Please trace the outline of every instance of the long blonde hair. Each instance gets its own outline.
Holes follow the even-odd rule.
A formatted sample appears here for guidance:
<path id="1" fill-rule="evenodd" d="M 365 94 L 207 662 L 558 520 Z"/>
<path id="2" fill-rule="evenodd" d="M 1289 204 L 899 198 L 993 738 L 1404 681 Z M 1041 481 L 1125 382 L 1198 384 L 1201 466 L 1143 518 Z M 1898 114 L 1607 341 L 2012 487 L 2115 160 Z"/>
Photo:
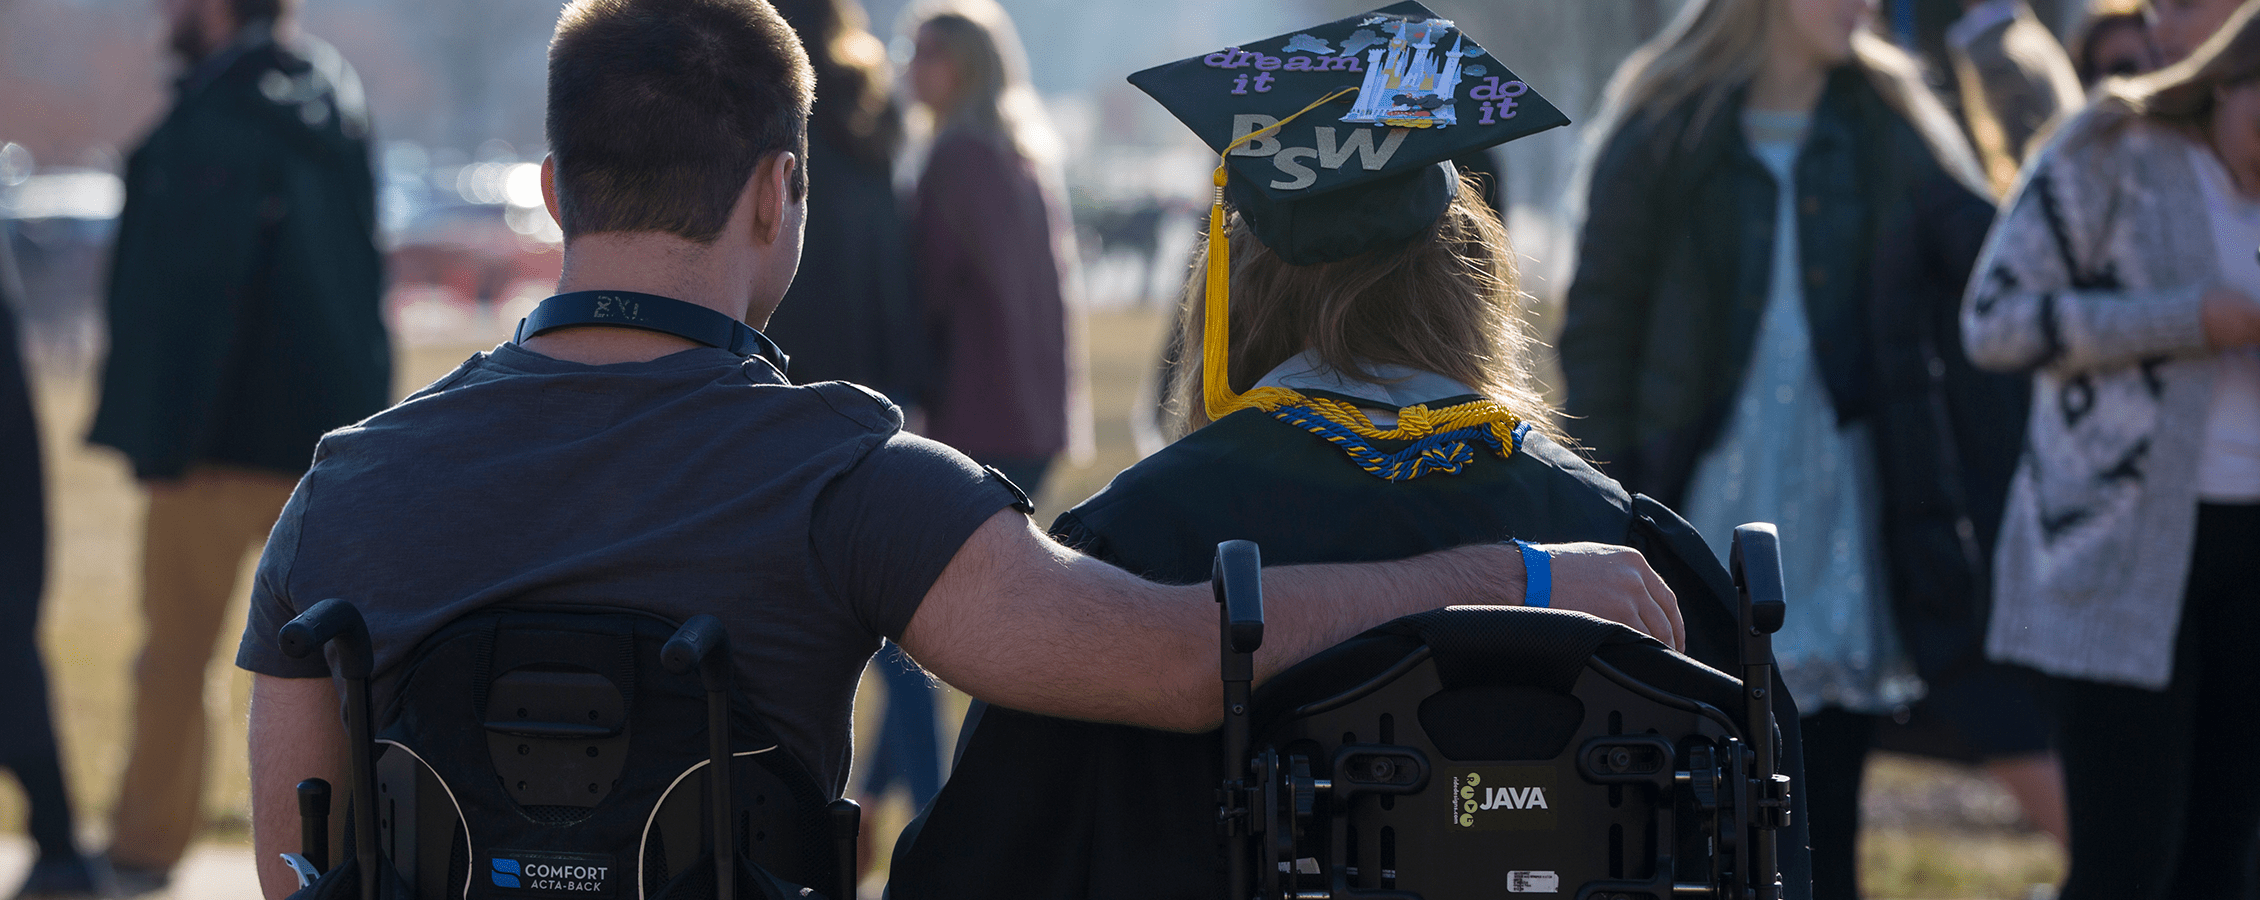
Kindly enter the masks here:
<path id="1" fill-rule="evenodd" d="M 1668 136 L 1655 150 L 1659 157 L 1686 150 L 1699 142 L 1734 95 L 1754 81 L 1767 55 L 1766 43 L 1782 16 L 1782 0 L 1687 0 L 1669 27 L 1634 51 L 1619 68 L 1604 92 L 1602 106 L 1591 128 L 1571 198 L 1581 205 L 1597 158 L 1625 125 L 1693 104 L 1693 114 L 1683 132 Z M 1853 61 L 1879 95 L 1917 131 L 1943 168 L 1982 194 L 1990 193 L 1975 156 L 1949 113 L 1924 84 L 1919 64 L 1902 50 L 1864 30 L 1853 35 Z"/>
<path id="2" fill-rule="evenodd" d="M 1009 14 L 992 0 L 928 0 L 906 10 L 904 33 L 913 37 L 928 32 L 959 69 L 962 93 L 950 110 L 936 110 L 939 119 L 931 124 L 935 133 L 965 128 L 999 138 L 1030 161 L 1057 162 L 1058 142 L 1030 79 L 1025 53 Z"/>
<path id="3" fill-rule="evenodd" d="M 1228 232 L 1231 265 L 1229 382 L 1236 391 L 1246 391 L 1271 370 L 1307 349 L 1345 377 L 1372 379 L 1371 365 L 1398 365 L 1451 378 L 1496 401 L 1520 419 L 1559 439 L 1550 410 L 1530 373 L 1527 357 L 1535 341 L 1523 315 L 1528 296 L 1519 290 L 1515 262 L 1504 225 L 1483 200 L 1477 184 L 1464 177 L 1457 198 L 1428 233 L 1401 248 L 1374 251 L 1344 260 L 1308 266 L 1290 265 L 1259 241 L 1238 214 L 1231 215 Z M 1179 351 L 1168 391 L 1168 419 L 1176 436 L 1209 423 L 1201 399 L 1207 248 L 1197 250 L 1178 321 Z"/>

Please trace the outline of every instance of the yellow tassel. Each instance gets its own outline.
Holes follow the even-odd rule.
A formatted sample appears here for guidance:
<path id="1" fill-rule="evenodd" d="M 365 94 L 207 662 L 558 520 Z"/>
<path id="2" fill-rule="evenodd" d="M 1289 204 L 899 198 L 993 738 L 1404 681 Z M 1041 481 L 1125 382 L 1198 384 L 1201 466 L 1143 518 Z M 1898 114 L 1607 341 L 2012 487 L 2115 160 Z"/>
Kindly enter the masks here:
<path id="1" fill-rule="evenodd" d="M 1227 179 L 1226 169 L 1220 164 L 1214 175 L 1215 186 L 1209 224 L 1204 333 L 1204 404 L 1207 415 L 1213 422 L 1238 409 L 1238 395 L 1231 390 L 1228 378 L 1229 350 L 1229 329 L 1228 314 L 1230 265 L 1223 204 L 1224 187 Z"/>
<path id="2" fill-rule="evenodd" d="M 1229 385 L 1229 254 L 1223 207 L 1224 190 L 1227 182 L 1226 158 L 1242 145 L 1274 132 L 1306 112 L 1360 89 L 1354 86 L 1336 91 L 1269 126 L 1252 131 L 1231 143 L 1220 154 L 1220 162 L 1213 176 L 1215 190 L 1210 217 L 1205 298 L 1203 373 L 1203 403 L 1209 419 L 1214 421 L 1248 406 Z"/>

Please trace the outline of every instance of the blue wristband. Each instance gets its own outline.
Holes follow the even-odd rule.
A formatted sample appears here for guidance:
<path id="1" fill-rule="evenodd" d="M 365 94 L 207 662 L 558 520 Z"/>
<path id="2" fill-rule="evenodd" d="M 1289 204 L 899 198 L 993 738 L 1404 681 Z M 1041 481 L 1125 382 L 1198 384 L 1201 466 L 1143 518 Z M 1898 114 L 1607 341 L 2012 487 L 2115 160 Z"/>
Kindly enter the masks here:
<path id="1" fill-rule="evenodd" d="M 1523 606 L 1544 608 L 1550 606 L 1551 584 L 1550 553 L 1527 541 L 1517 539 L 1512 542 L 1519 548 L 1526 567 L 1526 579 Z"/>

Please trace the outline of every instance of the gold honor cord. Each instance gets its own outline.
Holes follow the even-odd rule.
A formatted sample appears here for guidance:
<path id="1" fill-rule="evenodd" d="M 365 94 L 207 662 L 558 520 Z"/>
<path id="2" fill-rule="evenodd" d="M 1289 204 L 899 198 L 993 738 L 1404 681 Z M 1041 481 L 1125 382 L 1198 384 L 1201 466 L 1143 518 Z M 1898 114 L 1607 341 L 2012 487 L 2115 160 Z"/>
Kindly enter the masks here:
<path id="1" fill-rule="evenodd" d="M 1434 410 L 1423 404 L 1399 409 L 1395 428 L 1380 429 L 1356 406 L 1323 397 L 1309 397 L 1291 389 L 1265 386 L 1240 394 L 1229 385 L 1229 253 L 1222 202 L 1228 174 L 1225 159 L 1242 145 L 1270 134 L 1303 114 L 1360 89 L 1347 87 L 1328 95 L 1276 123 L 1250 132 L 1225 147 L 1213 176 L 1214 190 L 1209 226 L 1203 359 L 1203 403 L 1212 422 L 1242 409 L 1256 408 L 1336 443 L 1367 471 L 1390 480 L 1405 480 L 1432 471 L 1458 472 L 1460 464 L 1445 461 L 1454 453 L 1465 456 L 1463 430 L 1478 429 L 1500 458 L 1510 455 L 1518 443 L 1519 419 L 1489 398 Z M 1386 454 L 1350 440 L 1351 435 L 1372 440 L 1421 440 L 1433 437 L 1463 448 L 1414 446 L 1397 454 Z"/>

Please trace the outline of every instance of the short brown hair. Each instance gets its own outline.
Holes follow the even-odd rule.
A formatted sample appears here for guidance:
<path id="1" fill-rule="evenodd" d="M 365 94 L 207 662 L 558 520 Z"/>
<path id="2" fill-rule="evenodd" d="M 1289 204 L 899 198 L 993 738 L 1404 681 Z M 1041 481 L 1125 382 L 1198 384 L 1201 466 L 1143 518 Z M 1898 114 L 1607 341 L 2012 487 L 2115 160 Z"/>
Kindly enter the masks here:
<path id="1" fill-rule="evenodd" d="M 1528 297 L 1519 290 L 1515 262 L 1504 225 L 1483 199 L 1482 188 L 1463 177 L 1457 197 L 1429 231 L 1402 247 L 1377 250 L 1340 261 L 1308 266 L 1290 265 L 1259 241 L 1235 211 L 1228 230 L 1231 269 L 1229 383 L 1235 391 L 1246 392 L 1271 370 L 1309 348 L 1326 366 L 1351 378 L 1372 379 L 1368 365 L 1398 365 L 1451 378 L 1500 403 L 1509 412 L 1559 440 L 1552 414 L 1529 369 L 1529 353 L 1535 342 L 1523 313 Z M 1198 248 L 1178 326 L 1178 355 L 1169 391 L 1172 416 L 1188 431 L 1208 423 L 1201 399 L 1207 248 Z"/>
<path id="2" fill-rule="evenodd" d="M 590 233 L 660 231 L 704 244 L 718 238 L 740 193 L 761 160 L 777 152 L 794 151 L 802 161 L 789 186 L 794 200 L 805 192 L 807 125 L 813 94 L 813 71 L 795 33 L 765 0 L 575 0 L 564 9 L 550 46 L 546 129 L 555 167 L 562 230 L 568 239 Z"/>

